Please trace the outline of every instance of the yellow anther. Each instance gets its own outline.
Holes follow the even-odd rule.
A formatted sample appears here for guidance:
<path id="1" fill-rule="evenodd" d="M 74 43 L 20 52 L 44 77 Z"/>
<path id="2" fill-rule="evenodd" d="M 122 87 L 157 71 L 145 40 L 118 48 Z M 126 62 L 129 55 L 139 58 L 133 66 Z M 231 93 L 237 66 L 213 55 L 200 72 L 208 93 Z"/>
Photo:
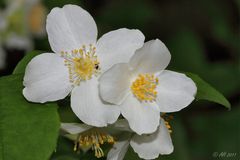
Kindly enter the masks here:
<path id="1" fill-rule="evenodd" d="M 108 143 L 111 144 L 115 143 L 115 142 L 114 138 L 110 135 L 106 133 L 99 129 L 92 129 L 90 130 L 79 135 L 79 136 L 75 143 L 74 147 L 74 151 L 76 151 L 82 148 L 92 148 L 93 151 L 94 149 L 95 155 L 98 158 L 100 158 L 104 156 L 104 153 L 102 149 L 101 150 L 101 145 L 104 145 L 104 143 Z"/>
<path id="2" fill-rule="evenodd" d="M 79 53 L 78 52 L 78 50 L 76 49 L 72 52 L 75 54 Z"/>
<path id="3" fill-rule="evenodd" d="M 152 102 L 152 101 L 156 100 L 157 94 L 156 88 L 158 84 L 158 78 L 157 78 L 152 74 L 139 74 L 137 79 L 133 82 L 131 88 L 132 92 L 139 101 L 148 101 Z"/>
<path id="4" fill-rule="evenodd" d="M 99 62 L 92 44 L 90 44 L 88 48 L 84 45 L 79 49 L 75 49 L 70 52 L 70 54 L 67 52 L 61 51 L 61 56 L 66 59 L 64 61 L 66 67 L 67 65 L 69 72 L 69 80 L 71 84 L 72 82 L 72 86 L 80 85 L 80 82 L 83 81 L 91 79 L 94 74 L 96 76 L 99 72 L 100 68 L 99 66 Z"/>
<path id="5" fill-rule="evenodd" d="M 168 121 L 172 119 L 174 117 L 172 115 L 168 116 L 166 113 L 162 113 L 161 117 L 163 118 L 165 125 L 167 128 L 170 134 L 171 132 L 172 134 L 172 131 L 170 123 Z"/>

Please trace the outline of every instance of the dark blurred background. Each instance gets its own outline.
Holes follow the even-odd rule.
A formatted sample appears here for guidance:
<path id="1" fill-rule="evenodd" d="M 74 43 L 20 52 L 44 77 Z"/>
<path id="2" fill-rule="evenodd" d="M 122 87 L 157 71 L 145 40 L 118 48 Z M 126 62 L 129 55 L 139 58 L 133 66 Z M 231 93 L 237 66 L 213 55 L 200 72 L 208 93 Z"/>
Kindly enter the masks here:
<path id="1" fill-rule="evenodd" d="M 200 101 L 195 102 L 190 106 L 178 113 L 174 114 L 174 118 L 171 122 L 173 130 L 172 136 L 175 149 L 174 153 L 168 156 L 163 156 L 158 159 L 195 160 L 202 160 L 223 159 L 236 160 L 240 159 L 240 53 L 240 0 L 84 0 L 80 1 L 76 0 L 47 0 L 43 1 L 27 0 L 19 5 L 17 11 L 9 11 L 10 6 L 18 0 L 8 0 L 0 2 L 1 10 L 0 15 L 5 22 L 0 23 L 0 62 L 2 61 L 0 72 L 1 76 L 10 74 L 18 62 L 28 51 L 33 50 L 51 51 L 47 39 L 47 35 L 44 31 L 46 15 L 53 7 L 61 7 L 65 4 L 76 4 L 81 6 L 85 9 L 90 12 L 96 21 L 99 31 L 99 37 L 106 32 L 123 27 L 140 29 L 145 35 L 146 41 L 157 38 L 163 41 L 169 49 L 172 55 L 172 60 L 168 69 L 172 70 L 193 72 L 197 74 L 225 95 L 233 106 L 231 112 L 219 105 Z M 22 44 L 18 41 L 24 41 L 20 38 L 27 39 L 27 42 Z M 135 154 L 125 159 L 135 159 Z M 18 40 L 10 40 L 17 37 L 11 35 L 17 35 Z M 21 25 L 23 31 L 18 31 Z M 19 13 L 20 8 L 22 15 L 14 13 Z M 56 154 L 54 159 L 58 159 Z"/>

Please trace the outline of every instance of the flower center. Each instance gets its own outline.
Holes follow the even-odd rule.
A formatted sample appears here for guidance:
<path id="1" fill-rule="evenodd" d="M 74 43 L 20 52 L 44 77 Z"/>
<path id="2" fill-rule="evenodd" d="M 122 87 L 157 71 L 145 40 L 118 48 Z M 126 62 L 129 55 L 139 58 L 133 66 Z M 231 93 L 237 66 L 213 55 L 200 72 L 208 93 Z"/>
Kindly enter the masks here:
<path id="1" fill-rule="evenodd" d="M 97 76 L 100 70 L 99 63 L 96 53 L 96 49 L 91 43 L 87 49 L 85 45 L 84 45 L 79 49 L 72 50 L 71 53 L 61 51 L 61 56 L 65 58 L 65 64 L 68 68 L 69 72 L 69 79 L 73 86 L 78 85 L 80 85 L 80 82 L 83 81 L 91 79 L 93 75 Z"/>
<path id="2" fill-rule="evenodd" d="M 104 153 L 101 147 L 104 143 L 114 144 L 115 142 L 114 138 L 110 135 L 106 133 L 99 130 L 93 129 L 94 130 L 90 130 L 82 134 L 80 134 L 76 142 L 75 141 L 74 151 L 76 151 L 80 149 L 81 148 L 93 148 L 91 149 L 95 151 L 95 156 L 98 158 L 100 158 L 104 156 Z"/>
<path id="3" fill-rule="evenodd" d="M 156 100 L 157 94 L 156 87 L 158 84 L 158 78 L 157 78 L 152 74 L 139 74 L 137 78 L 132 84 L 131 88 L 132 92 L 139 101 L 151 101 L 149 102 Z"/>

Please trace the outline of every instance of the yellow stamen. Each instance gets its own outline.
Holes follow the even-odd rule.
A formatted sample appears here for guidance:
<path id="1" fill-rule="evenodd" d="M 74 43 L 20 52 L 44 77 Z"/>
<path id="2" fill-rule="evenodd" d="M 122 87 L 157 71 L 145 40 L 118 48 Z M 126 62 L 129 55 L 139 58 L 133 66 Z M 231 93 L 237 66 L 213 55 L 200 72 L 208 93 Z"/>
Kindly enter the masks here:
<path id="1" fill-rule="evenodd" d="M 137 79 L 133 82 L 131 88 L 132 92 L 139 101 L 151 101 L 149 102 L 156 100 L 157 94 L 156 88 L 158 84 L 158 78 L 157 78 L 152 74 L 139 74 Z"/>
<path id="2" fill-rule="evenodd" d="M 71 51 L 71 53 L 66 52 L 62 51 L 61 54 L 62 57 L 65 58 L 65 66 L 67 66 L 69 71 L 69 80 L 72 84 L 73 82 L 73 86 L 77 85 L 81 85 L 80 84 L 81 81 L 85 81 L 91 79 L 93 75 L 97 76 L 100 70 L 99 63 L 98 59 L 96 55 L 96 51 L 95 46 L 94 48 L 92 44 L 90 44 L 88 49 L 84 44 L 81 49 L 75 49 Z"/>
<path id="3" fill-rule="evenodd" d="M 171 115 L 167 115 L 166 113 L 162 113 L 161 117 L 164 119 L 164 122 L 170 134 L 171 133 L 172 133 L 171 125 L 170 125 L 169 121 L 173 119 L 173 116 Z"/>
<path id="4" fill-rule="evenodd" d="M 165 119 L 165 124 L 170 134 L 171 132 L 172 134 L 172 130 L 170 125 L 169 122 L 168 123 Z"/>
<path id="5" fill-rule="evenodd" d="M 104 143 L 114 144 L 115 142 L 114 138 L 110 135 L 100 130 L 96 129 L 92 129 L 79 135 L 79 136 L 76 142 L 75 141 L 74 151 L 76 151 L 82 148 L 92 148 L 93 151 L 94 149 L 95 155 L 98 158 L 100 158 L 104 156 L 104 153 L 101 147 L 101 145 L 106 144 Z"/>

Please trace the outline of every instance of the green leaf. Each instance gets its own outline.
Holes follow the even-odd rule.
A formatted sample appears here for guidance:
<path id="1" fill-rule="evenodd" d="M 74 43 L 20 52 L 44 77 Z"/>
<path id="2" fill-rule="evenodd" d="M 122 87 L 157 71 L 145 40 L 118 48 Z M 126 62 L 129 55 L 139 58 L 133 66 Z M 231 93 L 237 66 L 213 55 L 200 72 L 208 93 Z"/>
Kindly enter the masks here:
<path id="1" fill-rule="evenodd" d="M 192 79 L 195 83 L 198 89 L 197 88 L 197 92 L 196 99 L 199 100 L 206 100 L 214 102 L 222 105 L 229 109 L 231 109 L 231 105 L 227 99 L 218 91 L 209 84 L 202 79 L 197 75 L 192 73 L 185 73 L 186 75 Z"/>
<path id="2" fill-rule="evenodd" d="M 124 158 L 124 160 L 141 160 L 141 159 L 137 154 L 137 152 L 136 154 L 130 145 L 128 149 L 128 150 Z"/>
<path id="3" fill-rule="evenodd" d="M 76 123 L 81 123 L 81 121 L 79 119 L 74 113 L 71 108 L 70 103 L 70 97 L 68 97 L 63 100 L 58 101 L 58 105 L 59 107 L 58 111 L 61 121 L 62 122 L 67 123 L 71 123 L 75 122 Z"/>
<path id="4" fill-rule="evenodd" d="M 25 69 L 27 65 L 31 60 L 32 58 L 40 54 L 41 53 L 43 52 L 40 51 L 32 51 L 28 53 L 27 53 L 25 57 L 18 63 L 13 72 L 13 74 L 21 74 L 25 72 Z"/>
<path id="5" fill-rule="evenodd" d="M 54 153 L 52 155 L 51 160 L 79 160 L 80 155 L 73 151 L 74 146 L 74 142 L 70 140 L 67 139 L 67 138 L 60 136 L 59 136 L 58 140 L 58 144 L 56 149 Z"/>
<path id="6" fill-rule="evenodd" d="M 60 125 L 59 117 L 57 111 L 57 105 L 53 103 L 47 104 L 41 104 L 31 103 L 25 100 L 22 94 L 22 75 L 13 75 L 0 78 L 0 133 L 0 160 L 47 160 L 55 149 Z"/>

